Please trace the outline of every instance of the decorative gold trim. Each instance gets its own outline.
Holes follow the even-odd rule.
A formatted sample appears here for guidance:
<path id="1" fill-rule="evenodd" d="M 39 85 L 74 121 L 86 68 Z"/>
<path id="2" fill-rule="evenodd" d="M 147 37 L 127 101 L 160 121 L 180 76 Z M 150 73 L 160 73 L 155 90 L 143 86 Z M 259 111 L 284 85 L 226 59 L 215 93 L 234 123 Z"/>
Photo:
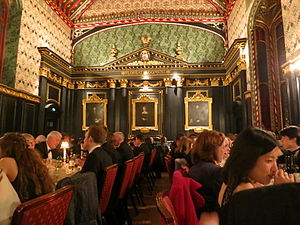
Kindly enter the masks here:
<path id="1" fill-rule="evenodd" d="M 241 81 L 239 78 L 232 86 L 232 97 L 233 101 L 236 101 L 239 97 L 241 100 L 242 96 L 242 90 Z M 236 91 L 235 87 L 236 88 L 237 85 L 239 89 L 239 94 L 237 95 Z"/>
<path id="2" fill-rule="evenodd" d="M 103 99 L 99 97 L 95 94 L 88 99 L 84 99 L 82 100 L 83 110 L 83 119 L 82 130 L 84 130 L 88 129 L 86 121 L 87 115 L 86 108 L 86 104 L 91 103 L 96 103 L 103 104 L 103 125 L 106 126 L 107 126 L 107 105 L 108 101 L 107 99 Z"/>
<path id="3" fill-rule="evenodd" d="M 105 92 L 86 92 L 86 99 L 89 99 L 91 96 L 96 95 L 99 97 L 99 95 L 104 95 L 104 99 L 108 98 L 107 97 L 107 93 Z"/>
<path id="4" fill-rule="evenodd" d="M 183 78 L 180 78 L 176 79 L 177 88 L 178 87 L 182 87 L 183 85 L 183 83 L 185 79 Z"/>
<path id="5" fill-rule="evenodd" d="M 124 79 L 120 79 L 122 80 L 119 80 L 120 86 L 122 88 L 127 88 L 128 80 Z"/>
<path id="6" fill-rule="evenodd" d="M 164 78 L 163 81 L 164 81 L 165 87 L 171 87 L 172 85 L 172 80 L 169 78 Z"/>
<path id="7" fill-rule="evenodd" d="M 209 81 L 210 79 L 211 86 L 220 86 L 219 82 L 221 78 L 210 78 Z"/>
<path id="8" fill-rule="evenodd" d="M 195 94 L 199 94 L 205 96 L 203 97 L 208 96 L 208 90 L 189 90 L 187 91 L 186 92 L 186 97 L 189 97 L 189 94 L 192 93 L 194 97 Z"/>
<path id="9" fill-rule="evenodd" d="M 98 89 L 107 88 L 107 83 L 108 82 L 104 81 L 101 83 L 100 83 L 97 81 L 93 82 L 85 81 L 80 81 L 77 80 L 73 82 L 77 85 L 77 89 Z"/>
<path id="10" fill-rule="evenodd" d="M 136 130 L 146 129 L 158 131 L 159 127 L 158 126 L 158 98 L 150 98 L 148 95 L 144 94 L 139 97 L 139 98 L 130 100 L 132 101 L 132 126 L 131 126 L 133 131 Z M 145 126 L 147 127 L 141 126 L 137 126 L 136 123 L 136 103 L 154 103 L 154 126 Z"/>
<path id="11" fill-rule="evenodd" d="M 0 83 L 0 92 L 17 98 L 21 98 L 32 102 L 39 103 L 40 103 L 40 97 L 38 96 L 33 95 L 29 93 L 27 93 L 23 91 L 12 88 Z"/>
<path id="12" fill-rule="evenodd" d="M 138 83 L 138 84 L 133 81 L 130 81 L 129 84 L 130 87 L 139 87 L 137 88 L 144 87 L 161 87 L 163 83 L 162 81 L 158 81 L 155 83 L 154 84 L 149 82 L 150 81 L 144 81 L 140 83 Z"/>
<path id="13" fill-rule="evenodd" d="M 47 89 L 46 102 L 50 100 L 56 102 L 59 106 L 60 104 L 61 94 L 61 90 L 60 88 L 48 83 L 47 84 Z M 58 90 L 58 97 L 59 101 L 58 101 L 55 99 L 50 99 L 49 96 L 49 87 L 51 87 L 57 90 Z"/>
<path id="14" fill-rule="evenodd" d="M 252 97 L 252 93 L 249 91 L 248 91 L 244 93 L 245 99 L 247 99 Z"/>
<path id="15" fill-rule="evenodd" d="M 195 79 L 194 81 L 190 80 L 187 80 L 186 85 L 189 86 L 209 86 L 209 84 L 208 79 L 206 79 L 203 81 L 202 81 L 199 79 Z"/>
<path id="16" fill-rule="evenodd" d="M 193 96 L 189 98 L 187 97 L 184 98 L 185 106 L 185 130 L 196 130 L 196 131 L 200 129 L 201 130 L 205 129 L 212 130 L 213 126 L 212 125 L 212 98 L 203 96 L 203 95 L 198 92 Z M 189 118 L 189 103 L 191 103 L 192 102 L 197 102 L 201 103 L 203 102 L 207 102 L 208 112 L 208 121 L 205 122 L 208 122 L 208 126 L 200 126 L 202 125 L 197 126 L 193 125 L 189 125 L 189 121 L 190 122 L 192 118 Z"/>
<path id="17" fill-rule="evenodd" d="M 118 81 L 114 80 L 107 80 L 108 84 L 109 84 L 109 88 L 116 88 L 116 82 Z"/>

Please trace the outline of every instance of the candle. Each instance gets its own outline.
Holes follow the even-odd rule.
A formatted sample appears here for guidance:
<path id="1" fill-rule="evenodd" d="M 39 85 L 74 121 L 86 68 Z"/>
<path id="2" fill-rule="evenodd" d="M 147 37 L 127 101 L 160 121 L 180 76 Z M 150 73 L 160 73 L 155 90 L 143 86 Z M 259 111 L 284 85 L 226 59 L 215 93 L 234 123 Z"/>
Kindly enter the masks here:
<path id="1" fill-rule="evenodd" d="M 69 143 L 64 141 L 63 143 L 62 141 L 61 148 L 63 148 L 63 160 L 65 163 L 66 159 L 66 149 L 69 148 Z"/>

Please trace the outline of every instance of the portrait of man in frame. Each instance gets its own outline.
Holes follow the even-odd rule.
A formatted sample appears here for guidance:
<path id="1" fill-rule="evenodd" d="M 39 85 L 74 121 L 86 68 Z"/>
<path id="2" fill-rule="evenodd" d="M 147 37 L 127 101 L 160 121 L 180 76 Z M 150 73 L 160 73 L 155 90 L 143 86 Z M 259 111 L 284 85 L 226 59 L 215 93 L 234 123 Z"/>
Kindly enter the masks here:
<path id="1" fill-rule="evenodd" d="M 106 126 L 107 126 L 107 118 L 106 114 L 107 110 L 107 99 L 103 99 L 99 97 L 96 95 L 92 95 L 90 98 L 82 100 L 83 108 L 83 120 L 82 129 L 85 130 L 91 125 L 94 124 L 100 124 Z"/>

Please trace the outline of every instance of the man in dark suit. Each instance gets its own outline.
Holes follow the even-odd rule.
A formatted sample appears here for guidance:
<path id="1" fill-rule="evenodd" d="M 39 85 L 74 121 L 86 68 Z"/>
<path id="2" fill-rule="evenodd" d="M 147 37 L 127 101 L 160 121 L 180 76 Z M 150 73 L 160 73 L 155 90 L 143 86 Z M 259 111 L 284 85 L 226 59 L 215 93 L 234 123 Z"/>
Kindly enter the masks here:
<path id="1" fill-rule="evenodd" d="M 103 177 L 104 169 L 109 166 L 113 164 L 111 157 L 105 152 L 101 146 L 105 141 L 106 139 L 107 133 L 105 129 L 102 125 L 91 125 L 86 132 L 84 142 L 82 147 L 87 150 L 89 151 L 89 155 L 88 155 L 84 165 L 81 172 L 86 172 L 90 171 L 95 173 L 97 178 L 98 191 L 99 195 L 101 193 L 101 189 L 103 182 Z"/>
<path id="2" fill-rule="evenodd" d="M 144 136 L 141 134 L 139 134 L 135 137 L 134 142 L 135 147 L 134 152 L 134 154 L 137 155 L 142 152 L 143 152 L 145 156 L 142 169 L 144 172 L 147 168 L 150 160 L 151 151 L 148 146 L 144 141 Z"/>
<path id="3" fill-rule="evenodd" d="M 120 154 L 123 162 L 124 162 L 133 158 L 134 156 L 134 154 L 129 145 L 125 142 L 124 141 L 125 137 L 123 133 L 121 132 L 114 132 L 113 135 L 113 144 L 116 149 Z"/>
<path id="4" fill-rule="evenodd" d="M 295 166 L 298 166 L 298 170 L 300 167 L 300 152 L 299 154 L 300 148 L 300 127 L 296 126 L 288 126 L 279 132 L 281 137 L 281 144 L 284 149 L 282 151 L 284 155 L 278 158 L 278 163 L 281 164 L 287 164 L 287 172 L 293 173 L 295 169 Z M 293 167 L 294 165 L 294 168 L 290 168 L 288 167 Z"/>
<path id="5" fill-rule="evenodd" d="M 36 147 L 42 158 L 45 159 L 49 158 L 52 159 L 56 159 L 63 156 L 63 153 L 61 149 L 60 148 L 62 137 L 61 133 L 57 131 L 51 131 L 47 136 L 47 138 L 45 142 L 42 142 L 36 145 Z"/>

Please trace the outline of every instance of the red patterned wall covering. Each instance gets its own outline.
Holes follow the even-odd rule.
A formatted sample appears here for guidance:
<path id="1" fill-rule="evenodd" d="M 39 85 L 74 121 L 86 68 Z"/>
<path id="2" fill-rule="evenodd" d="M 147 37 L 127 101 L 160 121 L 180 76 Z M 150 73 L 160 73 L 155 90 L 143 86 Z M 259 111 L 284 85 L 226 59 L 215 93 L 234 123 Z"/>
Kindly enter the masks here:
<path id="1" fill-rule="evenodd" d="M 3 62 L 4 58 L 5 41 L 6 31 L 7 20 L 8 14 L 8 4 L 7 0 L 0 0 L 0 83 L 2 79 Z"/>

